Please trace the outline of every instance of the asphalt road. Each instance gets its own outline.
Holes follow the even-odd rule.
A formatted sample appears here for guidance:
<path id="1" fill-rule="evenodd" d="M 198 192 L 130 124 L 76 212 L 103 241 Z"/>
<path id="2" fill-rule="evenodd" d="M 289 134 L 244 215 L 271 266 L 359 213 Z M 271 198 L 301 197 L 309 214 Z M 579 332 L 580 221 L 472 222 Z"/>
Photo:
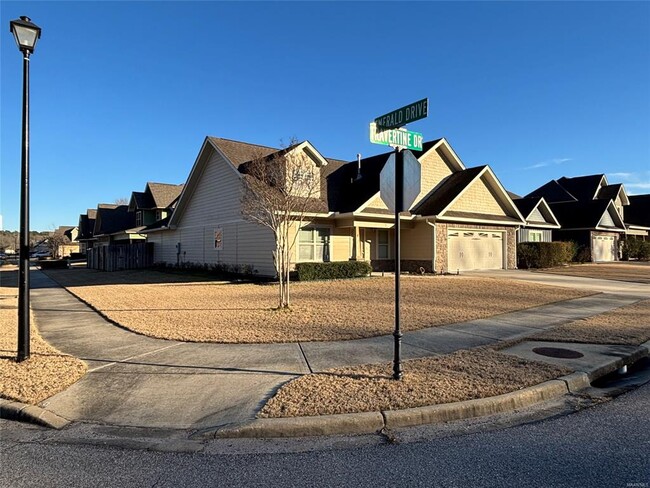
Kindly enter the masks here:
<path id="1" fill-rule="evenodd" d="M 101 446 L 89 439 L 68 440 L 65 444 L 54 433 L 2 421 L 2 439 L 0 443 L 0 487 L 104 487 L 297 486 L 450 486 L 599 487 L 649 488 L 650 484 L 650 383 L 610 402 L 570 414 L 502 429 L 462 434 L 462 428 L 451 435 L 428 435 L 425 430 L 398 432 L 397 438 L 412 441 L 394 444 L 376 435 L 370 438 L 333 438 L 320 441 L 216 441 L 200 445 L 199 452 L 164 452 Z M 426 440 L 413 441 L 417 436 Z"/>

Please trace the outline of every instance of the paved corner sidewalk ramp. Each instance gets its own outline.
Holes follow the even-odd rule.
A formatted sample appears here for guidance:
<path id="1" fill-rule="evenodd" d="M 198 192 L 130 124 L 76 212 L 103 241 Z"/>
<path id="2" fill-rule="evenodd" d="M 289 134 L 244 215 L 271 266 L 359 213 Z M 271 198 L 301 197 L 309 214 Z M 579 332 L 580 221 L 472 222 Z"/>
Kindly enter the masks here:
<path id="1" fill-rule="evenodd" d="M 69 420 L 120 426 L 187 429 L 204 429 L 253 419 L 266 400 L 284 383 L 300 375 L 340 366 L 392 361 L 393 336 L 348 341 L 275 344 L 226 344 L 190 343 L 149 338 L 115 326 L 39 271 L 32 271 L 31 303 L 42 337 L 60 350 L 84 360 L 88 365 L 88 373 L 73 386 L 41 403 L 42 407 Z M 448 353 L 458 350 L 526 336 L 561 323 L 602 313 L 638 301 L 638 297 L 608 294 L 601 294 L 552 304 L 484 319 L 404 333 L 402 358 L 407 359 Z"/>

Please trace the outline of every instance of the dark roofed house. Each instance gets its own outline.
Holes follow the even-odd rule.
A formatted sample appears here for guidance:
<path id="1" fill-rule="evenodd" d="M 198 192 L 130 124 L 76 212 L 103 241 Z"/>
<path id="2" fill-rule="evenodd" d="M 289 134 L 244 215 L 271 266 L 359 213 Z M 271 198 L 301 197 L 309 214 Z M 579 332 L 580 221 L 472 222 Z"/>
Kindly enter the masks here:
<path id="1" fill-rule="evenodd" d="M 242 180 L 249 177 L 252 161 L 262 159 L 273 161 L 276 156 L 291 153 L 306 158 L 314 165 L 314 175 L 320 179 L 320 193 L 314 196 L 308 221 L 295 230 L 297 237 L 292 262 L 367 260 L 378 270 L 391 269 L 394 263 L 394 214 L 379 197 L 380 174 L 390 155 L 385 153 L 350 162 L 325 157 L 307 140 L 282 149 L 207 136 L 199 153 L 173 213 L 168 222 L 145 229 L 148 242 L 154 243 L 154 262 L 222 263 L 251 266 L 261 275 L 276 275 L 273 262 L 274 236 L 269 230 L 244 219 L 241 210 Z M 422 187 L 410 210 L 402 212 L 402 269 L 423 269 L 439 272 L 450 270 L 515 268 L 516 264 L 516 229 L 525 222 L 512 200 L 488 166 L 467 168 L 444 138 L 425 142 L 422 151 L 413 151 L 422 168 Z"/>
<path id="2" fill-rule="evenodd" d="M 628 236 L 633 236 L 636 238 L 650 241 L 650 194 L 628 196 L 630 204 L 625 208 L 624 219 L 627 229 Z"/>
<path id="3" fill-rule="evenodd" d="M 183 185 L 148 182 L 143 192 L 132 192 L 128 208 L 135 216 L 135 227 L 149 226 L 170 216 L 179 198 L 183 188 Z"/>
<path id="4" fill-rule="evenodd" d="M 527 223 L 517 231 L 517 242 L 552 242 L 552 229 L 559 229 L 560 225 L 557 220 L 553 212 L 543 197 L 533 197 L 521 198 L 512 199 L 514 203 Z"/>
<path id="5" fill-rule="evenodd" d="M 88 209 L 86 214 L 81 214 L 79 218 L 78 228 L 79 232 L 77 239 L 79 242 L 80 247 L 79 251 L 84 254 L 86 254 L 87 250 L 93 247 L 95 241 L 94 234 L 94 229 L 97 210 L 95 209 Z"/>
<path id="6" fill-rule="evenodd" d="M 622 184 L 609 185 L 604 174 L 574 177 L 564 177 L 549 182 L 530 193 L 527 197 L 545 198 L 561 227 L 553 230 L 553 240 L 573 241 L 583 248 L 589 251 L 591 260 L 595 262 L 618 260 L 619 254 L 619 242 L 626 232 L 626 227 L 623 221 L 624 209 L 630 202 Z"/>
<path id="7" fill-rule="evenodd" d="M 139 233 L 139 229 L 135 225 L 135 217 L 134 213 L 129 211 L 129 205 L 99 204 L 96 211 L 95 225 L 93 231 L 93 237 L 95 240 L 94 248 L 98 245 L 103 246 L 119 243 L 128 243 L 134 240 L 144 240 L 145 236 Z"/>

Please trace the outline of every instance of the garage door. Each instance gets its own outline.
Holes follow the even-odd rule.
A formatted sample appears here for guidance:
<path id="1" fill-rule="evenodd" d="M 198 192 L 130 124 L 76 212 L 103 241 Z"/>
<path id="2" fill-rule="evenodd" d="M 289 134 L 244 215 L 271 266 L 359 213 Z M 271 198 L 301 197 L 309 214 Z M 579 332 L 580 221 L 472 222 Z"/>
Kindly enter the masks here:
<path id="1" fill-rule="evenodd" d="M 449 231 L 448 236 L 448 269 L 450 273 L 459 270 L 503 269 L 503 234 L 499 232 L 491 232 Z"/>
<path id="2" fill-rule="evenodd" d="M 593 236 L 593 244 L 592 248 L 593 252 L 592 260 L 598 262 L 605 261 L 614 261 L 616 252 L 615 240 L 613 236 Z"/>

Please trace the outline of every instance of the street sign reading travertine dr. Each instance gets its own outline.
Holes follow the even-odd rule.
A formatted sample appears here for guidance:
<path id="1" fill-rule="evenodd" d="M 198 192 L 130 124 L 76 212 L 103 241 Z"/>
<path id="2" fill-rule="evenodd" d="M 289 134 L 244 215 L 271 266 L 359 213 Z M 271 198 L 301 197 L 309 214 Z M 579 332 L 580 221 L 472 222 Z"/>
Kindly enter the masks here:
<path id="1" fill-rule="evenodd" d="M 376 118 L 374 121 L 377 125 L 377 130 L 383 130 L 397 128 L 401 127 L 411 122 L 424 118 L 428 116 L 428 97 Z"/>
<path id="2" fill-rule="evenodd" d="M 393 129 L 378 131 L 375 123 L 374 122 L 370 124 L 370 140 L 372 143 L 399 147 L 413 150 L 422 151 L 423 137 L 422 133 L 409 131 L 403 129 Z"/>

